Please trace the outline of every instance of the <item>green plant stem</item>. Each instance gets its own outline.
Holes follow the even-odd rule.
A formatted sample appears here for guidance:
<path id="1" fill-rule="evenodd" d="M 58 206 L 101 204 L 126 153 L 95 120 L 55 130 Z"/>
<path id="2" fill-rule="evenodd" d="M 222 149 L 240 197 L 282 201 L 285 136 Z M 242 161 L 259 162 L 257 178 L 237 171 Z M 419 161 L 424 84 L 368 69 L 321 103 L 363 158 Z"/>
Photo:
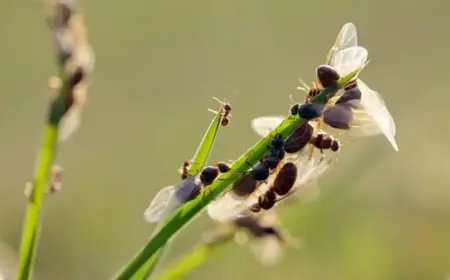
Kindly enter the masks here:
<path id="1" fill-rule="evenodd" d="M 233 231 L 228 234 L 216 242 L 207 244 L 201 242 L 195 246 L 192 250 L 180 258 L 164 273 L 156 279 L 165 280 L 174 280 L 179 279 L 187 275 L 194 269 L 199 266 L 207 260 L 211 253 L 222 246 L 229 243 L 233 239 L 235 232 Z"/>
<path id="2" fill-rule="evenodd" d="M 49 124 L 46 127 L 42 144 L 39 155 L 38 163 L 32 191 L 25 220 L 25 224 L 22 236 L 21 248 L 20 249 L 19 272 L 16 279 L 29 279 L 31 276 L 31 272 L 35 255 L 37 248 L 37 240 L 39 236 L 41 211 L 43 199 L 47 184 L 50 171 L 53 161 L 57 144 L 57 127 L 53 125 Z"/>
<path id="3" fill-rule="evenodd" d="M 294 116 L 290 115 L 282 123 L 267 136 L 262 139 L 235 161 L 231 168 L 234 172 L 228 172 L 221 175 L 196 198 L 175 211 L 158 233 L 154 235 L 151 239 L 125 268 L 116 279 L 121 280 L 127 280 L 132 278 L 148 260 L 178 232 L 196 216 L 212 201 L 217 198 L 225 191 L 239 178 L 239 174 L 246 172 L 250 168 L 248 164 L 255 165 L 261 159 L 268 150 L 271 140 L 275 134 L 280 134 L 284 139 L 290 135 L 296 128 L 304 122 L 298 115 Z M 360 69 L 357 69 L 338 81 L 338 83 L 325 89 L 311 101 L 314 103 L 324 104 L 341 88 L 359 73 Z"/>
<path id="4" fill-rule="evenodd" d="M 173 269 L 170 269 L 160 277 L 157 279 L 166 280 L 172 280 L 179 279 L 186 275 L 195 268 L 202 264 L 207 260 L 209 255 L 213 252 L 216 247 L 214 246 L 210 246 L 203 244 L 199 244 L 190 252 L 177 261 L 173 267 Z"/>
<path id="5" fill-rule="evenodd" d="M 212 120 L 203 137 L 192 159 L 192 164 L 188 172 L 188 176 L 194 176 L 198 174 L 204 168 L 213 148 L 217 134 L 221 126 L 221 122 L 222 116 L 220 109 Z M 164 256 L 164 252 L 168 250 L 167 246 L 170 244 L 166 243 L 157 253 L 153 255 L 133 277 L 133 279 L 140 280 L 144 279 L 148 279 L 154 271 L 155 268 Z M 156 234 L 164 223 L 163 220 L 155 229 Z"/>
<path id="6" fill-rule="evenodd" d="M 64 71 L 60 70 L 60 77 L 64 82 L 61 88 L 58 96 L 51 104 L 47 122 L 45 127 L 43 140 L 39 152 L 37 165 L 33 180 L 32 191 L 29 198 L 28 206 L 24 225 L 22 233 L 17 279 L 26 280 L 31 278 L 32 271 L 36 254 L 39 237 L 42 212 L 42 208 L 44 196 L 47 186 L 50 172 L 55 158 L 58 144 L 58 126 L 64 112 L 65 100 L 67 97 L 69 89 L 68 83 L 64 78 Z"/>

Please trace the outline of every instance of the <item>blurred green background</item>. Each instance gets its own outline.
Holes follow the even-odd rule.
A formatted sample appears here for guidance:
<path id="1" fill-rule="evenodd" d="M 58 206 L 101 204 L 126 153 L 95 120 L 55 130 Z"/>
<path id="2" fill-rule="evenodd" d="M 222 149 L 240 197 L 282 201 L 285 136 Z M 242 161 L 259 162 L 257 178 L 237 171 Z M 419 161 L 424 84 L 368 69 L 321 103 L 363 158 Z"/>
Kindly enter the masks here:
<path id="1" fill-rule="evenodd" d="M 362 74 L 363 81 L 382 94 L 397 124 L 397 136 L 400 152 L 396 154 L 384 137 L 364 138 L 344 148 L 337 166 L 321 180 L 322 191 L 317 202 L 286 207 L 282 214 L 287 228 L 306 243 L 303 249 L 288 251 L 283 264 L 273 267 L 260 267 L 247 248 L 232 244 L 216 252 L 211 259 L 185 279 L 335 279 L 446 279 L 450 273 L 450 178 L 446 161 L 449 155 L 449 94 L 447 89 L 450 40 L 448 11 L 450 4 L 439 0 L 359 1 L 284 1 L 267 0 L 117 1 L 94 0 L 81 2 L 97 58 L 95 75 L 80 131 L 60 150 L 58 162 L 65 168 L 63 192 L 46 200 L 44 225 L 36 268 L 37 279 L 108 279 L 137 252 L 150 236 L 153 226 L 143 222 L 142 213 L 158 189 L 179 182 L 177 170 L 183 161 L 191 157 L 213 115 L 206 108 L 219 108 L 213 97 L 228 98 L 233 106 L 233 116 L 231 125 L 220 132 L 211 161 L 235 158 L 260 138 L 250 129 L 250 120 L 256 116 L 286 114 L 290 104 L 289 93 L 299 102 L 304 95 L 295 91 L 298 76 L 313 82 L 315 67 L 324 62 L 326 54 L 343 24 L 351 20 L 358 28 L 360 44 L 368 49 L 372 61 Z M 49 95 L 47 80 L 56 70 L 51 38 L 43 20 L 43 5 L 37 1 L 1 0 L 0 5 L 0 118 L 1 138 L 0 155 L 0 236 L 14 248 L 18 247 L 26 203 L 23 193 L 24 183 L 31 177 Z M 215 224 L 203 215 L 177 237 L 161 269 L 195 244 L 204 232 Z"/>

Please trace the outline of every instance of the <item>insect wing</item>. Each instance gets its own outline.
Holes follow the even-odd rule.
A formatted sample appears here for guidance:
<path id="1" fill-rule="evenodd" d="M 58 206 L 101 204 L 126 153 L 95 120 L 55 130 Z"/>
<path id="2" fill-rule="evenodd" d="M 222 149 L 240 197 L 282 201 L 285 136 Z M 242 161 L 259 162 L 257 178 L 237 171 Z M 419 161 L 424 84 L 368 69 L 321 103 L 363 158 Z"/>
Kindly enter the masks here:
<path id="1" fill-rule="evenodd" d="M 396 151 L 398 151 L 398 146 L 395 139 L 396 129 L 395 123 L 393 119 L 386 106 L 382 97 L 379 93 L 375 91 L 370 89 L 367 85 L 360 80 L 357 81 L 357 82 L 362 94 L 361 97 L 361 104 L 364 109 L 365 113 L 371 117 L 378 128 L 385 136 L 391 144 Z M 375 132 L 374 131 L 366 130 L 367 134 Z"/>
<path id="2" fill-rule="evenodd" d="M 173 186 L 169 186 L 162 189 L 158 192 L 144 213 L 144 219 L 148 222 L 153 223 L 161 221 L 169 215 L 176 209 L 186 201 L 195 189 L 199 187 L 199 183 L 198 179 L 194 177 L 190 177 L 182 182 L 180 185 Z"/>
<path id="3" fill-rule="evenodd" d="M 327 56 L 327 59 L 326 64 L 330 65 L 335 55 L 339 52 L 347 48 L 353 47 L 357 46 L 357 35 L 356 26 L 352 23 L 346 23 L 341 29 L 332 48 L 330 50 Z"/>
<path id="4" fill-rule="evenodd" d="M 60 142 L 64 142 L 70 138 L 78 129 L 80 125 L 81 121 L 81 110 L 78 106 L 74 106 L 68 110 L 64 115 L 60 121 L 58 132 L 58 137 Z"/>
<path id="5" fill-rule="evenodd" d="M 169 209 L 173 210 L 177 207 L 174 202 L 174 195 L 176 186 L 169 186 L 160 190 L 156 195 L 144 213 L 144 218 L 147 222 L 152 223 L 158 222 L 162 220 Z"/>
<path id="6" fill-rule="evenodd" d="M 223 195 L 218 199 L 210 203 L 207 208 L 207 212 L 211 219 L 221 222 L 224 222 L 232 219 L 239 215 L 239 213 L 246 209 L 242 206 L 242 202 L 233 198 L 229 192 Z"/>
<path id="7" fill-rule="evenodd" d="M 210 203 L 207 208 L 208 215 L 214 220 L 222 222 L 230 220 L 237 217 L 250 207 L 255 204 L 258 200 L 258 196 L 262 194 L 267 191 L 269 187 L 273 182 L 276 176 L 271 175 L 268 180 L 267 184 L 263 182 L 259 182 L 254 191 L 250 194 L 237 198 L 235 194 L 231 191 L 227 192 L 218 199 Z"/>
<path id="8" fill-rule="evenodd" d="M 257 260 L 262 264 L 267 266 L 274 265 L 278 263 L 283 259 L 284 255 L 284 250 L 283 245 L 276 237 L 272 236 L 266 236 L 253 239 L 251 245 L 251 250 Z"/>
<path id="9" fill-rule="evenodd" d="M 279 125 L 281 124 L 284 119 L 284 117 L 280 116 L 266 116 L 264 117 L 259 117 L 252 120 L 251 125 L 252 129 L 259 135 L 262 137 L 266 136 Z"/>
<path id="10" fill-rule="evenodd" d="M 332 161 L 330 160 L 325 160 L 322 156 L 318 155 L 308 160 L 308 155 L 304 154 L 296 162 L 298 166 L 298 174 L 296 182 L 291 192 L 295 192 L 297 197 L 308 200 L 314 200 L 319 194 L 320 190 L 316 181 L 327 169 Z"/>
<path id="11" fill-rule="evenodd" d="M 354 47 L 347 48 L 343 50 L 338 52 L 334 57 L 330 65 L 338 72 L 341 77 L 346 75 L 358 68 L 362 68 L 365 64 L 367 60 L 368 56 L 368 51 L 364 47 L 358 46 L 352 46 Z"/>

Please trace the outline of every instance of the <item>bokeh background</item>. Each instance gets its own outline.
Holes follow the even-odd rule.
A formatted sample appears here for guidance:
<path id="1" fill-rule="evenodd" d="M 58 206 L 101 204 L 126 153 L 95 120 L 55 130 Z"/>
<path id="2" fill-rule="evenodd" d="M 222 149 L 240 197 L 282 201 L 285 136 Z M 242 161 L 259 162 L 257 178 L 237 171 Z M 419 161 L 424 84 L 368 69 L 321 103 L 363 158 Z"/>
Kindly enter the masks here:
<path id="1" fill-rule="evenodd" d="M 215 252 L 205 264 L 190 274 L 186 279 L 341 279 L 430 279 L 443 280 L 450 275 L 450 181 L 448 160 L 449 152 L 449 93 L 447 88 L 450 41 L 449 32 L 448 2 L 439 0 L 355 1 L 226 0 L 156 1 L 137 0 L 125 1 L 92 0 L 80 2 L 86 17 L 90 38 L 97 55 L 95 77 L 79 133 L 60 148 L 58 162 L 65 168 L 63 192 L 46 200 L 44 225 L 36 268 L 38 280 L 108 279 L 131 258 L 150 236 L 154 226 L 143 222 L 142 213 L 158 189 L 179 182 L 177 170 L 183 161 L 192 156 L 212 116 L 206 109 L 219 107 L 212 97 L 227 98 L 233 106 L 232 124 L 220 133 L 210 161 L 235 158 L 260 139 L 250 128 L 251 119 L 258 116 L 287 114 L 290 93 L 300 102 L 304 94 L 295 90 L 300 76 L 307 81 L 314 81 L 315 67 L 324 62 L 326 54 L 343 24 L 351 20 L 358 28 L 360 44 L 368 49 L 372 61 L 361 75 L 365 82 L 382 94 L 397 124 L 397 140 L 401 150 L 396 154 L 384 137 L 365 138 L 343 148 L 337 166 L 320 181 L 321 194 L 315 203 L 300 203 L 284 208 L 281 214 L 285 227 L 304 242 L 302 250 L 289 250 L 283 263 L 274 267 L 263 267 L 255 261 L 248 248 L 231 244 Z M 50 35 L 43 22 L 43 5 L 37 1 L 1 0 L 0 5 L 0 129 L 0 235 L 4 242 L 18 249 L 26 202 L 23 193 L 24 183 L 31 177 L 49 95 L 47 80 L 56 70 Z M 176 238 L 160 270 L 167 266 L 196 243 L 205 230 L 213 228 L 215 224 L 203 215 Z"/>

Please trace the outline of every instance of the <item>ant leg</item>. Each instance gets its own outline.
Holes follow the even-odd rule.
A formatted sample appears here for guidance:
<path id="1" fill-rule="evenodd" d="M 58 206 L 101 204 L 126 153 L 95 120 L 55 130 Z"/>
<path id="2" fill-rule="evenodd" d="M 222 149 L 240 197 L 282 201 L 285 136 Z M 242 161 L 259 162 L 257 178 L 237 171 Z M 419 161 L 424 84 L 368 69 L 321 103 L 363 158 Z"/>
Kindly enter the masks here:
<path id="1" fill-rule="evenodd" d="M 33 181 L 30 181 L 25 184 L 24 193 L 25 197 L 28 198 L 29 202 L 33 202 L 33 198 L 34 188 Z"/>
<path id="2" fill-rule="evenodd" d="M 216 97 L 213 97 L 214 101 L 215 100 L 222 105 L 225 105 L 226 103 L 226 97 L 224 101 L 222 101 Z"/>
<path id="3" fill-rule="evenodd" d="M 216 111 L 208 108 L 208 111 L 215 114 L 216 114 L 220 113 Z"/>
<path id="4" fill-rule="evenodd" d="M 344 132 L 343 130 L 333 129 L 331 133 L 328 133 L 329 136 L 337 137 L 345 133 Z"/>
<path id="5" fill-rule="evenodd" d="M 310 144 L 309 151 L 308 161 L 310 161 L 313 157 L 314 152 L 315 148 L 312 144 L 311 146 Z"/>

